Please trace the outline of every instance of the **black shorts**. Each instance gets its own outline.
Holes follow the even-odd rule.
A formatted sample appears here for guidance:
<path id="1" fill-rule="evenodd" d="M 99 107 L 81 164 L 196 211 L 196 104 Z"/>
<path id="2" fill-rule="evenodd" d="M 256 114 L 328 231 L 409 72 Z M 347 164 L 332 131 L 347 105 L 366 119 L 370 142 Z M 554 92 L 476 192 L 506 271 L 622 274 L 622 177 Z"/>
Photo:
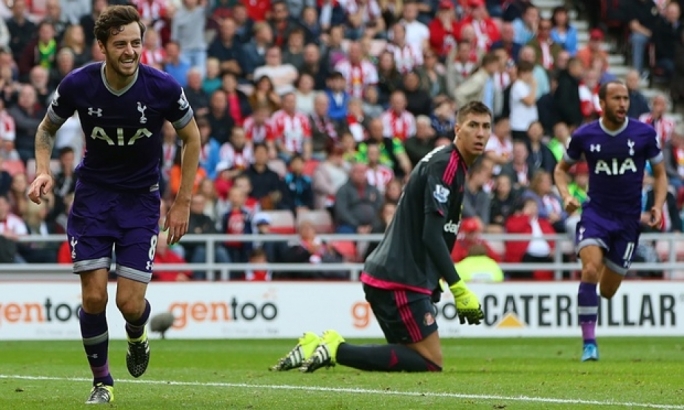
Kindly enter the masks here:
<path id="1" fill-rule="evenodd" d="M 430 296 L 416 292 L 400 290 L 396 291 L 380 289 L 364 284 L 364 290 L 366 298 L 383 332 L 388 343 L 395 344 L 409 344 L 421 341 L 438 329 L 435 317 L 436 312 Z"/>

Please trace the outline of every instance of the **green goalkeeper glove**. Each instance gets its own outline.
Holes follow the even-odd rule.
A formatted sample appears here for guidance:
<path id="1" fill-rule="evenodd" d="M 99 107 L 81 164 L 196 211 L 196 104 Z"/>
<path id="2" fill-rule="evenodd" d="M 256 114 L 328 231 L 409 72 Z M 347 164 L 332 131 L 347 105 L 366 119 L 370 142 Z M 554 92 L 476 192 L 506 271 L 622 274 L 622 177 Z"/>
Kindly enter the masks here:
<path id="1" fill-rule="evenodd" d="M 466 320 L 470 324 L 478 325 L 484 317 L 480 302 L 475 294 L 467 288 L 463 280 L 460 280 L 449 288 L 454 297 L 459 319 L 461 324 L 465 324 Z"/>

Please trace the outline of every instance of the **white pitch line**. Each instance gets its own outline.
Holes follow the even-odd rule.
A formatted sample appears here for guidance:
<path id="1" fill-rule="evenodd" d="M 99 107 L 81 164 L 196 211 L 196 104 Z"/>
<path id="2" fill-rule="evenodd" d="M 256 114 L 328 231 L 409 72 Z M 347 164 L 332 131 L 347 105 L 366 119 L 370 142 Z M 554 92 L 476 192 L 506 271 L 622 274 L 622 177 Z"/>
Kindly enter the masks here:
<path id="1" fill-rule="evenodd" d="M 404 391 L 381 390 L 354 388 L 341 388 L 314 386 L 288 385 L 265 385 L 241 383 L 203 382 L 190 382 L 174 381 L 117 379 L 116 383 L 140 384 L 147 385 L 161 385 L 199 387 L 208 387 L 277 390 L 284 390 L 314 392 L 341 393 L 394 396 L 442 398 L 511 401 L 559 404 L 607 406 L 613 406 L 633 408 L 642 408 L 676 410 L 684 410 L 684 405 L 676 405 L 645 403 L 626 402 L 552 398 L 521 396 L 484 395 L 472 394 Z M 91 378 L 79 378 L 19 375 L 6 375 L 0 374 L 0 379 L 46 381 L 92 382 Z"/>

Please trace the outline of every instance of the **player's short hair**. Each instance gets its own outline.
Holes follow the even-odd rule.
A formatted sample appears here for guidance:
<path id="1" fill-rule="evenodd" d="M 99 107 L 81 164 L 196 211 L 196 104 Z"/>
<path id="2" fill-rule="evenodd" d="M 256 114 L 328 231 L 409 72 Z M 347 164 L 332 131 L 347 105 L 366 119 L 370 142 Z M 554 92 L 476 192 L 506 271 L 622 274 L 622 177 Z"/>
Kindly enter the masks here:
<path id="1" fill-rule="evenodd" d="M 458 111 L 457 118 L 457 122 L 461 125 L 464 121 L 468 114 L 472 114 L 489 115 L 490 119 L 493 117 L 491 110 L 483 103 L 479 101 L 472 101 L 462 106 Z"/>
<path id="2" fill-rule="evenodd" d="M 137 23 L 140 28 L 142 38 L 146 30 L 146 26 L 142 22 L 139 14 L 135 7 L 127 5 L 115 5 L 107 8 L 100 14 L 95 23 L 94 32 L 96 40 L 106 44 L 110 36 L 119 32 L 120 27 L 133 23 Z"/>
<path id="3" fill-rule="evenodd" d="M 626 87 L 625 83 L 623 81 L 619 80 L 611 80 L 601 85 L 598 92 L 599 100 L 605 100 L 607 96 L 608 87 L 612 84 L 614 84 L 621 85 Z"/>

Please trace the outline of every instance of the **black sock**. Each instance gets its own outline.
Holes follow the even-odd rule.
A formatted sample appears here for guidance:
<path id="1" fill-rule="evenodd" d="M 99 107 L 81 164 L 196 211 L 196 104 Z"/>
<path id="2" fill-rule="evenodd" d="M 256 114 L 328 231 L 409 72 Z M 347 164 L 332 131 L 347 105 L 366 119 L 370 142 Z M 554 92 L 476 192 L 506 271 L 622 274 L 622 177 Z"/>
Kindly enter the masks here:
<path id="1" fill-rule="evenodd" d="M 431 371 L 438 372 L 442 370 L 441 367 L 424 358 L 417 352 L 403 345 L 394 344 L 382 345 L 366 345 L 358 346 L 345 343 L 339 345 L 336 355 L 336 362 L 342 365 L 366 371 L 407 372 L 426 372 Z"/>

